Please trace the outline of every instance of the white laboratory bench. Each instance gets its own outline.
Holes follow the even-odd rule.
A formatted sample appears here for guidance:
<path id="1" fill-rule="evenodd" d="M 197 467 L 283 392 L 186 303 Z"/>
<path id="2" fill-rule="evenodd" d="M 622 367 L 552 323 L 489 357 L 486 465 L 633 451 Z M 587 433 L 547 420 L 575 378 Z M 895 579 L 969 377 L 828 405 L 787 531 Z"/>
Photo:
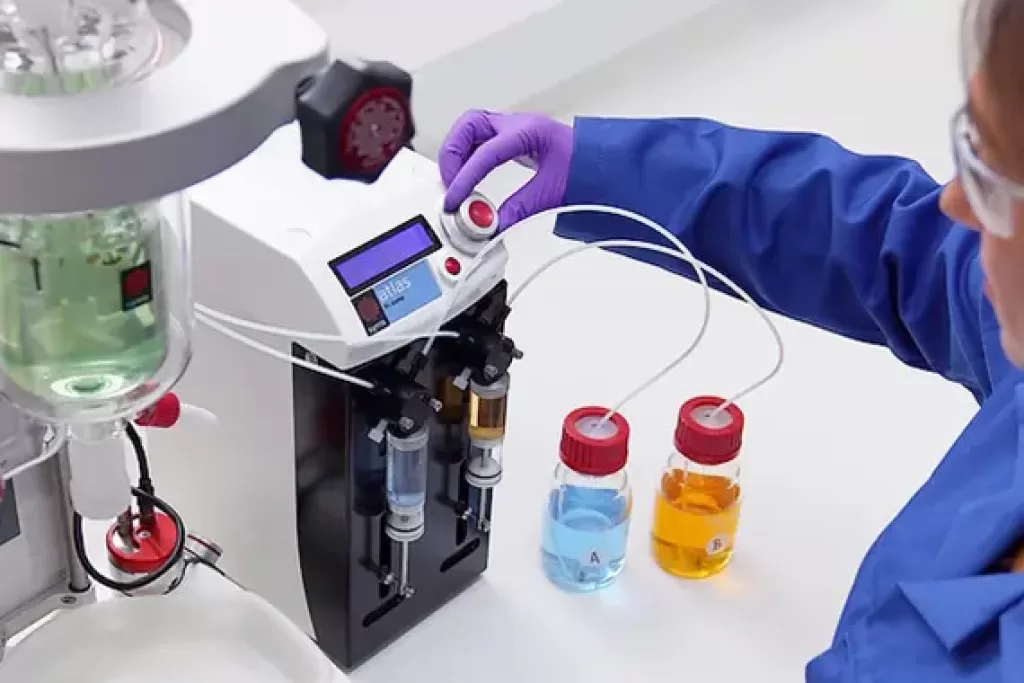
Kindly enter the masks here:
<path id="1" fill-rule="evenodd" d="M 902 367 L 887 351 L 854 344 L 781 320 L 789 360 L 773 383 L 741 402 L 747 418 L 743 477 L 746 494 L 735 561 L 723 575 L 703 582 L 680 582 L 659 571 L 649 556 L 649 527 L 657 475 L 667 455 L 677 406 L 698 393 L 732 394 L 772 367 L 771 338 L 758 318 L 738 303 L 716 295 L 708 338 L 692 358 L 624 410 L 633 428 L 630 471 L 636 493 L 627 568 L 616 585 L 600 593 L 569 595 L 548 584 L 539 567 L 541 517 L 564 415 L 578 405 L 612 403 L 686 346 L 701 320 L 699 288 L 654 269 L 607 254 L 589 252 L 553 269 L 519 300 L 508 329 L 527 356 L 514 367 L 504 479 L 497 490 L 490 569 L 473 588 L 349 676 L 354 683 L 433 682 L 437 683 L 698 680 L 786 682 L 801 680 L 804 664 L 827 645 L 854 572 L 871 541 L 934 467 L 974 409 L 966 393 L 934 377 Z M 950 174 L 946 123 L 962 95 L 956 68 L 956 25 L 960 0 L 797 0 L 758 11 L 755 2 L 727 6 L 532 105 L 568 118 L 575 113 L 641 116 L 709 116 L 744 125 L 823 131 L 858 150 L 913 155 L 939 178 Z M 512 255 L 509 275 L 514 285 L 553 252 L 568 246 L 550 235 L 550 224 L 521 226 L 508 242 Z M 518 175 L 505 172 L 489 180 L 493 194 Z M 926 396 L 928 412 L 917 409 Z"/>

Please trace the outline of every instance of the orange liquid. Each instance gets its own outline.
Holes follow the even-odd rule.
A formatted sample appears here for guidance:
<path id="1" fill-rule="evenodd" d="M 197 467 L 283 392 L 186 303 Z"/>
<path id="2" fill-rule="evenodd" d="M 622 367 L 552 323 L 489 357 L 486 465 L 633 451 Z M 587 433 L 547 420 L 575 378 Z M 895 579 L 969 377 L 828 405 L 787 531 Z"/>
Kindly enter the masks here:
<path id="1" fill-rule="evenodd" d="M 663 476 L 655 507 L 653 522 L 653 555 L 659 566 L 669 573 L 679 577 L 693 579 L 704 578 L 717 574 L 727 566 L 732 557 L 734 540 L 740 511 L 740 486 L 726 477 L 701 475 L 674 470 Z"/>
<path id="2" fill-rule="evenodd" d="M 490 441 L 503 438 L 505 433 L 507 402 L 507 395 L 494 398 L 483 398 L 470 391 L 469 418 L 468 430 L 471 440 Z"/>
<path id="3" fill-rule="evenodd" d="M 450 377 L 444 377 L 440 382 L 438 393 L 440 399 L 442 403 L 440 414 L 441 421 L 448 424 L 460 423 L 463 417 L 465 404 L 465 392 L 457 388 L 454 383 L 454 378 Z"/>

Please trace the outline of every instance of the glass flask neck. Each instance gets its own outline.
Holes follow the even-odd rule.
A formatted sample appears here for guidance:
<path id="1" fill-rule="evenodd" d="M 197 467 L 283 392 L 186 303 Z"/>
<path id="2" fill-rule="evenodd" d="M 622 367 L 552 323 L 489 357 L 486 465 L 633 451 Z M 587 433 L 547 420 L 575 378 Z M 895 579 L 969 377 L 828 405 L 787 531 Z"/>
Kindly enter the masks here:
<path id="1" fill-rule="evenodd" d="M 100 442 L 106 440 L 120 437 L 123 430 L 123 426 L 121 422 L 117 420 L 111 421 L 103 421 L 88 423 L 79 423 L 71 424 L 69 430 L 69 436 L 73 439 L 80 442 Z"/>

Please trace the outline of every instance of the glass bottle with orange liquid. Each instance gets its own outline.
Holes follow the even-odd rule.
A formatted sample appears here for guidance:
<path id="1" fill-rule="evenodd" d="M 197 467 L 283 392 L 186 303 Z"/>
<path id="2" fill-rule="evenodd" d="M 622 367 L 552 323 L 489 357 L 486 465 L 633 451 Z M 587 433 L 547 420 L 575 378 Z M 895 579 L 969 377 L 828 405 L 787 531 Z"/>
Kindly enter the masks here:
<path id="1" fill-rule="evenodd" d="M 679 577 L 693 579 L 711 577 L 726 568 L 732 557 L 740 510 L 741 496 L 739 460 L 745 418 L 738 407 L 731 404 L 718 411 L 725 401 L 716 397 L 697 397 L 685 403 L 680 409 L 675 434 L 675 448 L 662 475 L 653 518 L 652 542 L 655 562 L 667 572 Z"/>

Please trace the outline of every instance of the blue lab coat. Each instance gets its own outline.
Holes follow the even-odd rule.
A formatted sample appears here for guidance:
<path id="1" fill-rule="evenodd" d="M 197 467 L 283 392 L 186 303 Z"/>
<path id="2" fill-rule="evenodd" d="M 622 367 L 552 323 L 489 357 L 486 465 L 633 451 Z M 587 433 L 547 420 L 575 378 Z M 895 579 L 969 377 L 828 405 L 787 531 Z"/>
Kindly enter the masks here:
<path id="1" fill-rule="evenodd" d="M 579 120 L 575 123 L 576 141 L 565 202 L 610 204 L 642 213 L 665 225 L 700 258 L 732 278 L 766 308 L 854 339 L 886 346 L 904 363 L 939 374 L 971 391 L 981 407 L 929 479 L 871 547 L 855 579 L 830 649 L 810 662 L 805 672 L 808 683 L 1024 683 L 1024 575 L 989 572 L 1022 537 L 1024 514 L 1024 375 L 1010 365 L 1001 349 L 996 319 L 983 293 L 978 236 L 946 218 L 937 207 L 941 187 L 915 163 L 901 158 L 856 155 L 823 136 L 743 130 L 704 120 Z M 560 217 L 555 232 L 577 240 L 628 238 L 660 242 L 661 238 L 619 217 L 576 213 Z M 672 258 L 637 250 L 632 256 L 692 277 L 692 271 Z"/>

